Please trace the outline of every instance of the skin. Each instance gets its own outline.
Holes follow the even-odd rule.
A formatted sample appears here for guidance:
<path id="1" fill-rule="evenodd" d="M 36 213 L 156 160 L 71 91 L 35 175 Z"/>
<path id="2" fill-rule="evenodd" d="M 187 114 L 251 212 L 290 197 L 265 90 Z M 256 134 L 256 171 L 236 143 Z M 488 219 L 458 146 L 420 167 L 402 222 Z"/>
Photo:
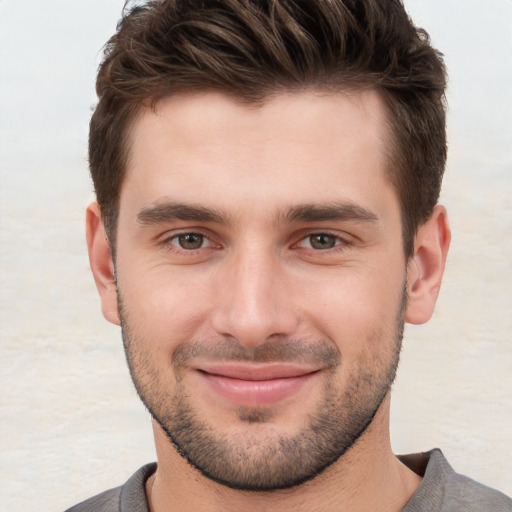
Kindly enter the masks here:
<path id="1" fill-rule="evenodd" d="M 374 400 L 378 408 L 372 422 L 351 448 L 316 477 L 289 489 L 258 493 L 232 489 L 209 478 L 184 461 L 158 422 L 153 422 L 159 468 L 147 485 L 151 511 L 180 510 L 401 510 L 421 480 L 394 457 L 389 441 L 389 384 L 401 338 L 396 334 L 402 320 L 421 324 L 430 318 L 439 290 L 450 237 L 445 209 L 438 205 L 416 236 L 413 259 L 404 260 L 398 196 L 386 177 L 386 127 L 384 107 L 377 93 L 323 94 L 308 92 L 276 96 L 258 107 L 241 104 L 226 95 L 210 92 L 178 95 L 162 100 L 154 111 L 144 110 L 132 127 L 129 166 L 121 191 L 117 242 L 116 275 L 97 204 L 93 203 L 87 212 L 87 236 L 91 265 L 107 320 L 122 325 L 131 369 L 138 390 L 153 411 L 166 414 L 181 395 L 189 410 L 208 427 L 214 438 L 229 441 L 231 448 L 245 454 L 252 463 L 269 458 L 267 448 L 286 436 L 305 437 L 312 415 L 322 413 L 328 390 L 334 390 L 336 411 L 346 411 L 336 421 L 347 424 L 355 412 Z M 282 400 L 241 404 L 219 395 L 204 379 L 202 370 L 225 356 L 243 355 L 246 366 L 264 368 L 285 343 L 299 347 L 290 356 L 294 364 L 305 365 L 299 354 L 304 347 L 317 354 L 320 346 L 328 347 L 335 365 L 313 357 L 307 382 Z M 362 384 L 351 396 L 350 388 L 354 381 Z M 404 286 L 409 300 L 403 312 Z"/>

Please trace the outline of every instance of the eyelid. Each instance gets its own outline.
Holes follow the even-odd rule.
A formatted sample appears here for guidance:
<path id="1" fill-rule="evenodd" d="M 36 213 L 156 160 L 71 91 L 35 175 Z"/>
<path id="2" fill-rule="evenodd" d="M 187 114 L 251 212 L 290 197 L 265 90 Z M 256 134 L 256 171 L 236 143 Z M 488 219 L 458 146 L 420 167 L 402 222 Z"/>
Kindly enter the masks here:
<path id="1" fill-rule="evenodd" d="M 214 247 L 218 247 L 221 245 L 216 243 L 212 240 L 212 236 L 207 233 L 204 229 L 198 228 L 183 228 L 171 232 L 167 232 L 161 236 L 158 243 L 169 250 L 172 250 L 176 252 L 181 252 L 185 254 L 192 254 L 198 251 Z M 187 235 L 193 235 L 201 235 L 208 244 L 197 249 L 190 249 L 188 250 L 181 247 L 175 242 L 180 236 Z"/>
<path id="2" fill-rule="evenodd" d="M 320 229 L 311 231 L 309 229 L 293 246 L 306 249 L 313 251 L 317 253 L 326 253 L 332 251 L 340 250 L 348 246 L 352 245 L 353 241 L 351 239 L 350 235 L 346 234 L 342 235 L 336 232 L 333 232 L 327 229 Z M 334 247 L 325 249 L 315 249 L 311 247 L 304 247 L 302 244 L 307 241 L 310 237 L 319 235 L 324 235 L 336 238 L 336 242 Z"/>

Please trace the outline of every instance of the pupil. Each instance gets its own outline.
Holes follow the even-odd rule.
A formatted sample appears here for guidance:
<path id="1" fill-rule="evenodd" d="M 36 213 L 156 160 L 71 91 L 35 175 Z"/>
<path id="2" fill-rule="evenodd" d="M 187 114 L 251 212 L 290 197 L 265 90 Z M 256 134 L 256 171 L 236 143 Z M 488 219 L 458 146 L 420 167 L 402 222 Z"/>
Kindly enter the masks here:
<path id="1" fill-rule="evenodd" d="M 310 240 L 312 247 L 316 249 L 329 249 L 335 247 L 335 239 L 333 236 L 326 234 L 320 234 L 316 235 L 313 235 Z"/>
<path id="2" fill-rule="evenodd" d="M 198 234 L 191 233 L 189 234 L 179 235 L 179 243 L 182 248 L 191 250 L 193 249 L 197 249 L 201 247 L 203 242 L 203 236 Z"/>

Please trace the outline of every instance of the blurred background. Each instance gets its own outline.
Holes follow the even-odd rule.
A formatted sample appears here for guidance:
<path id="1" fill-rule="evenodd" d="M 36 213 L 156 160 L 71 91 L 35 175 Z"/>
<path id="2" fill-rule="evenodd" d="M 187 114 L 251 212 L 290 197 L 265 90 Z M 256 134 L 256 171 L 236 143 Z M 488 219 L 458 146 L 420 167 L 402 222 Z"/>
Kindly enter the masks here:
<path id="1" fill-rule="evenodd" d="M 0 223 L 1 297 L 0 416 L 0 511 L 60 511 L 98 492 L 122 483 L 141 465 L 155 459 L 150 419 L 135 394 L 126 368 L 119 330 L 103 320 L 87 259 L 84 232 L 84 209 L 93 196 L 86 160 L 88 121 L 95 102 L 94 81 L 102 46 L 115 29 L 123 4 L 123 0 L 48 0 L 42 4 L 27 0 L 0 1 Z M 474 0 L 404 0 L 415 23 L 427 29 L 435 46 L 444 53 L 450 74 L 449 101 L 449 158 L 442 201 L 448 208 L 454 237 L 439 303 L 430 324 L 406 328 L 404 349 L 392 406 L 392 441 L 396 453 L 417 452 L 440 446 L 455 470 L 512 495 L 509 466 L 512 459 L 512 72 L 512 1 L 504 0 Z"/>

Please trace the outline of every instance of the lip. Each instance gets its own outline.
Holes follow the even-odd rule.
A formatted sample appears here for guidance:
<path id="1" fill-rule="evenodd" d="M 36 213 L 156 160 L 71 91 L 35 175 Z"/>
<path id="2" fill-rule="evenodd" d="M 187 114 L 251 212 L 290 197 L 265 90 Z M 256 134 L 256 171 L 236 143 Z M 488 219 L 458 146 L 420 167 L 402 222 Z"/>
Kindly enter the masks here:
<path id="1" fill-rule="evenodd" d="M 268 406 L 274 404 L 294 395 L 318 373 L 318 369 L 314 369 L 285 364 L 269 364 L 258 366 L 234 364 L 218 364 L 214 365 L 204 365 L 197 369 L 197 373 L 206 385 L 214 392 L 233 404 L 254 407 Z"/>

